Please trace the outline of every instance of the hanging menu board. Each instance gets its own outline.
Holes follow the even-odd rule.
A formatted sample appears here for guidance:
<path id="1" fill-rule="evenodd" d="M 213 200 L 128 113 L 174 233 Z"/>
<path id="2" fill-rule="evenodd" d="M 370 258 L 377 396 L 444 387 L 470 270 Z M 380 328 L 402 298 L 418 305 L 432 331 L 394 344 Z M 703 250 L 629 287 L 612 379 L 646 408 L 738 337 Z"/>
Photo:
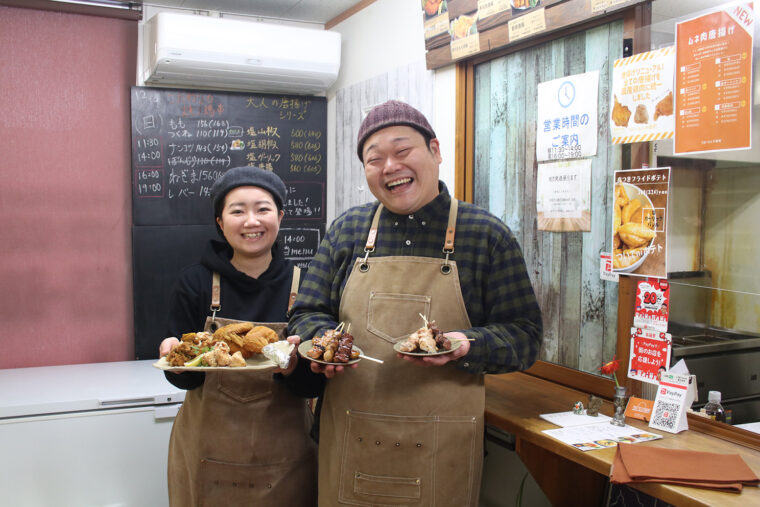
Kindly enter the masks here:
<path id="1" fill-rule="evenodd" d="M 287 194 L 279 240 L 286 257 L 305 268 L 316 251 L 325 231 L 326 155 L 326 99 L 322 97 L 271 95 L 249 93 L 131 87 L 132 150 L 133 276 L 136 344 L 137 359 L 156 357 L 158 344 L 163 337 L 169 300 L 172 288 L 183 268 L 198 262 L 208 239 L 217 237 L 210 194 L 212 184 L 230 168 L 247 165 L 257 166 L 274 172 L 286 182 Z"/>

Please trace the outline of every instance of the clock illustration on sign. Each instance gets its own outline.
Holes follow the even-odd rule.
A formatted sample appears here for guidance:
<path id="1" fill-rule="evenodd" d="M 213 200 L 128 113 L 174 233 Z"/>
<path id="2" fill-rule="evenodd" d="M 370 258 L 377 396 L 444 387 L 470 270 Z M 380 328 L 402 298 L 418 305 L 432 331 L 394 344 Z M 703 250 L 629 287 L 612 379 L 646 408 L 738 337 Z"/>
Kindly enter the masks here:
<path id="1" fill-rule="evenodd" d="M 568 81 L 564 81 L 560 86 L 558 92 L 558 100 L 560 105 L 564 108 L 568 107 L 574 101 L 575 95 L 575 88 L 572 82 Z"/>

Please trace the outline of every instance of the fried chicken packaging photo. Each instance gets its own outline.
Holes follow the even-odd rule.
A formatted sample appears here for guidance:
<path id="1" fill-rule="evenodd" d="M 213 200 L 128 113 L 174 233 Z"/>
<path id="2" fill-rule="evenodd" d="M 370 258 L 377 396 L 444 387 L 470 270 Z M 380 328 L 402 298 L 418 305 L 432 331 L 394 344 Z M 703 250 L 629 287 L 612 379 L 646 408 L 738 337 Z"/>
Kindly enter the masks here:
<path id="1" fill-rule="evenodd" d="M 675 118 L 673 108 L 673 83 L 675 64 L 675 52 L 672 46 L 615 60 L 612 73 L 612 84 L 610 108 L 610 131 L 613 144 L 620 144 L 673 138 L 675 130 Z"/>

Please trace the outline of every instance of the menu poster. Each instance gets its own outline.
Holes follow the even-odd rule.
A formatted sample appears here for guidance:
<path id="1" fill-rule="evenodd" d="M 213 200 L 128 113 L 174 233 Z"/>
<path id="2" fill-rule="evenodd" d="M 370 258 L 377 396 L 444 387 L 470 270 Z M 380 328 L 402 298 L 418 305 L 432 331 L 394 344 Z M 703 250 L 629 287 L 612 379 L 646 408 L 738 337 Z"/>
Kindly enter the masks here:
<path id="1" fill-rule="evenodd" d="M 477 28 L 477 13 L 471 16 L 466 15 L 462 15 L 450 22 L 450 27 L 449 31 L 451 38 L 450 46 L 451 52 L 451 58 L 454 60 L 478 53 L 480 52 L 480 38 Z"/>
<path id="2" fill-rule="evenodd" d="M 628 377 L 655 385 L 659 383 L 661 375 L 669 369 L 671 353 L 671 335 L 667 333 L 632 327 L 631 332 L 630 350 L 628 370 Z"/>
<path id="3" fill-rule="evenodd" d="M 670 287 L 668 281 L 664 279 L 653 278 L 649 278 L 644 280 L 640 280 L 637 285 L 635 312 L 634 315 L 634 326 L 641 328 L 655 330 L 655 331 L 666 332 L 668 327 L 668 317 L 670 302 Z"/>
<path id="4" fill-rule="evenodd" d="M 612 233 L 613 255 L 613 271 L 638 276 L 667 278 L 666 254 L 667 250 L 667 214 L 670 174 L 670 168 L 660 168 L 614 171 L 614 192 L 611 200 L 613 207 Z"/>
<path id="5" fill-rule="evenodd" d="M 613 92 L 611 96 L 610 130 L 613 144 L 644 142 L 672 138 L 674 134 L 673 93 L 673 81 L 675 57 L 673 46 L 616 60 L 613 67 Z"/>
<path id="6" fill-rule="evenodd" d="M 538 230 L 561 232 L 566 231 L 591 231 L 590 199 L 591 193 L 591 159 L 585 159 L 577 160 L 538 164 L 537 181 L 537 222 Z"/>
<path id="7" fill-rule="evenodd" d="M 599 71 L 595 70 L 587 73 L 565 77 L 541 83 L 537 87 L 537 122 L 536 155 L 539 162 L 545 161 L 596 156 L 597 150 L 598 120 L 598 95 Z"/>
<path id="8" fill-rule="evenodd" d="M 753 2 L 740 2 L 720 7 L 716 11 L 676 24 L 676 115 L 674 153 L 678 154 L 751 148 L 752 74 L 754 17 Z"/>
<path id="9" fill-rule="evenodd" d="M 436 36 L 438 34 L 447 32 L 449 28 L 449 21 L 448 6 L 446 0 L 421 0 L 423 12 L 424 34 L 426 40 Z"/>

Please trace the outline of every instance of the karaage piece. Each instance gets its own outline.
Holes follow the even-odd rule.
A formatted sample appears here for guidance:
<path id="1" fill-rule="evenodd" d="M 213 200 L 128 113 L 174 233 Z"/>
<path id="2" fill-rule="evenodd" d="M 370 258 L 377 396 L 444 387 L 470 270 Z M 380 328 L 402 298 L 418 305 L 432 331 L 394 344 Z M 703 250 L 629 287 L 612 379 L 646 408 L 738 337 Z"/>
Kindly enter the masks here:
<path id="1" fill-rule="evenodd" d="M 612 114 L 612 119 L 616 126 L 623 127 L 627 127 L 628 125 L 631 114 L 631 112 L 629 108 L 620 104 L 616 96 L 614 96 L 614 104 Z"/>

